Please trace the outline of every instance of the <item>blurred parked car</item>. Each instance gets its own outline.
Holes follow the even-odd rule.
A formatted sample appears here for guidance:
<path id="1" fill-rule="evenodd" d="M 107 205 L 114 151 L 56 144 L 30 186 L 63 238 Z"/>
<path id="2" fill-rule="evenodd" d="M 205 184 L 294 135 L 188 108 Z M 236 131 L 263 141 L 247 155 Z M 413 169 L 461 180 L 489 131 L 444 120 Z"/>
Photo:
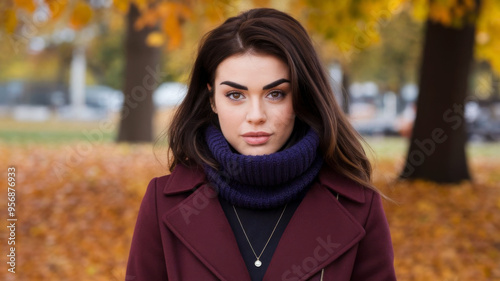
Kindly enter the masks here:
<path id="1" fill-rule="evenodd" d="M 120 91 L 107 86 L 101 85 L 90 85 L 85 87 L 85 100 L 86 106 L 98 109 L 108 110 L 112 112 L 117 112 L 121 109 L 124 99 L 123 93 Z"/>
<path id="2" fill-rule="evenodd" d="M 467 128 L 467 132 L 469 139 L 473 140 L 492 141 L 500 141 L 500 103 L 489 104 L 485 104 L 481 105 L 475 102 L 471 102 L 467 104 L 466 111 Z"/>
<path id="3" fill-rule="evenodd" d="M 350 110 L 349 119 L 355 130 L 362 135 L 371 136 L 394 135 L 398 135 L 398 131 L 396 127 L 395 117 L 391 114 L 387 114 L 382 110 L 378 108 L 375 104 L 371 103 L 356 102 L 350 105 Z"/>
<path id="4" fill-rule="evenodd" d="M 85 105 L 79 109 L 70 104 L 66 104 L 62 106 L 57 107 L 58 118 L 67 119 L 96 120 L 108 118 L 110 114 L 115 113 L 120 111 L 124 101 L 124 97 L 121 91 L 112 88 L 104 85 L 89 85 L 85 87 Z"/>
<path id="5" fill-rule="evenodd" d="M 153 95 L 153 100 L 156 107 L 160 108 L 167 107 L 171 107 L 179 105 L 187 94 L 187 85 L 182 83 L 174 82 L 165 82 L 160 85 L 155 91 Z"/>

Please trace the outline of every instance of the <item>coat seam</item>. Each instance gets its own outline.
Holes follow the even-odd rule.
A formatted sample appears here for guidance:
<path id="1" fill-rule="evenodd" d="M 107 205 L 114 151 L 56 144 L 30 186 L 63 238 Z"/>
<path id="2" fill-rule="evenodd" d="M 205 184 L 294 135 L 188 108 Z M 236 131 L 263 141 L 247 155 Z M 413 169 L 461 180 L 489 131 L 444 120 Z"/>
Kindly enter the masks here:
<path id="1" fill-rule="evenodd" d="M 371 195 L 372 195 L 371 198 L 369 207 L 367 217 L 366 215 L 365 220 L 363 224 L 363 228 L 366 229 L 367 224 L 369 221 L 370 217 L 372 213 L 373 203 L 373 201 L 376 196 L 375 197 L 373 192 Z"/>
<path id="2" fill-rule="evenodd" d="M 165 267 L 165 272 L 167 275 L 167 281 L 168 279 L 168 272 L 166 266 L 166 262 L 165 253 L 163 250 L 164 249 L 164 245 L 160 225 L 160 217 L 158 213 L 158 177 L 155 177 L 154 180 L 154 191 L 155 213 L 157 225 L 157 232 L 160 238 L 160 242 L 162 250 L 163 254 L 162 256 L 163 260 L 163 264 Z"/>

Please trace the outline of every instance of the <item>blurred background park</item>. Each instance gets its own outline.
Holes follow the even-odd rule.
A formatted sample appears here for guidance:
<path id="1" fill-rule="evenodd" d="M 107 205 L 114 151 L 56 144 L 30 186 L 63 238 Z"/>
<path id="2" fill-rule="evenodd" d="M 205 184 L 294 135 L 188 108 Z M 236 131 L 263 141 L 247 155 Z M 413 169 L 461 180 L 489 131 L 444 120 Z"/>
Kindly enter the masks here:
<path id="1" fill-rule="evenodd" d="M 394 243 L 396 272 L 399 280 L 500 280 L 500 0 L 384 0 L 330 1 L 308 0 L 196 0 L 1 0 L 0 7 L 0 155 L 3 175 L 9 166 L 16 168 L 16 274 L 7 272 L 8 233 L 4 225 L 1 232 L 2 266 L 0 280 L 124 280 L 129 248 L 138 209 L 149 179 L 168 173 L 164 133 L 172 113 L 183 98 L 199 42 L 203 35 L 229 17 L 254 7 L 273 7 L 287 12 L 301 21 L 309 32 L 331 78 L 337 99 L 355 127 L 366 140 L 366 148 L 374 167 L 374 184 L 396 202 L 384 201 Z M 5 188 L 0 202 L 3 225 L 7 222 L 7 179 L 4 175 Z"/>

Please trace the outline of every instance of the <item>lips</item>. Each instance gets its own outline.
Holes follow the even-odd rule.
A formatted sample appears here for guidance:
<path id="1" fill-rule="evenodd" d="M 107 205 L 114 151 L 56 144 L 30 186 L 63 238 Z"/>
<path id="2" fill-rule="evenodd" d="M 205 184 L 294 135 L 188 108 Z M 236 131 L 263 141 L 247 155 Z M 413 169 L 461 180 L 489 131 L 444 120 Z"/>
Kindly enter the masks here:
<path id="1" fill-rule="evenodd" d="M 242 136 L 247 144 L 252 145 L 261 145 L 266 143 L 269 139 L 271 135 L 270 133 L 262 132 L 249 132 L 242 135 Z"/>

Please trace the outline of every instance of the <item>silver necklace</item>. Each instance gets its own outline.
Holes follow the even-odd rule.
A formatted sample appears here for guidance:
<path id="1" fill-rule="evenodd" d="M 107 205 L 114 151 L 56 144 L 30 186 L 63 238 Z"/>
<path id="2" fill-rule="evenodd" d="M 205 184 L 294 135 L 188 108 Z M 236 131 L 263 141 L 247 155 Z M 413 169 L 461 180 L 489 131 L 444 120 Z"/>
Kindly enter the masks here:
<path id="1" fill-rule="evenodd" d="M 286 204 L 273 230 L 266 243 L 264 247 L 259 255 L 257 255 L 249 239 L 243 226 L 240 218 L 238 214 L 234 205 L 233 204 L 233 209 L 237 217 L 239 223 L 242 229 L 248 243 L 253 253 L 256 258 L 256 260 L 254 263 L 256 267 L 260 267 L 263 263 L 259 260 L 265 250 L 273 235 L 286 209 L 287 205 L 288 204 Z"/>

